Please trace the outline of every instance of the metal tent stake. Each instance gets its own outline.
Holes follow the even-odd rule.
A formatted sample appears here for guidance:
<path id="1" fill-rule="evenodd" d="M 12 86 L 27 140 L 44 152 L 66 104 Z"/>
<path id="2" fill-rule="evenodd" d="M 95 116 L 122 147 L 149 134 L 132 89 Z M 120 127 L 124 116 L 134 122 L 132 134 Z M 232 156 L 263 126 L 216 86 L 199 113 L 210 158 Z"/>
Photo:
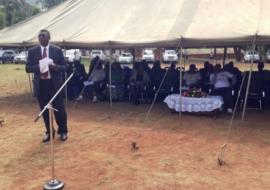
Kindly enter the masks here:
<path id="1" fill-rule="evenodd" d="M 43 187 L 44 190 L 60 190 L 64 188 L 64 183 L 61 181 L 56 179 L 55 176 L 55 172 L 54 155 L 54 146 L 53 129 L 54 129 L 53 124 L 53 111 L 59 111 L 55 109 L 54 109 L 50 103 L 47 107 L 48 111 L 49 111 L 50 125 L 50 154 L 51 172 L 51 180 L 46 183 Z"/>

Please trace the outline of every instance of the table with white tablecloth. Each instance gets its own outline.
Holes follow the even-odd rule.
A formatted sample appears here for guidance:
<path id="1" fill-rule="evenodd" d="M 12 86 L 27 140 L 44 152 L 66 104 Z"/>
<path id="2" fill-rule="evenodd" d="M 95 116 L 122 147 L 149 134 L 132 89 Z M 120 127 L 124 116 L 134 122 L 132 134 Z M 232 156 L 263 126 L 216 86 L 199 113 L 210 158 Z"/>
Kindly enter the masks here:
<path id="1" fill-rule="evenodd" d="M 186 97 L 182 96 L 181 99 L 182 103 L 181 110 L 183 112 L 210 112 L 221 109 L 223 104 L 223 100 L 221 96 L 211 96 L 196 98 L 198 97 Z M 172 109 L 178 112 L 180 111 L 180 95 L 178 94 L 173 94 L 168 96 L 167 96 L 164 101 L 170 109 Z"/>

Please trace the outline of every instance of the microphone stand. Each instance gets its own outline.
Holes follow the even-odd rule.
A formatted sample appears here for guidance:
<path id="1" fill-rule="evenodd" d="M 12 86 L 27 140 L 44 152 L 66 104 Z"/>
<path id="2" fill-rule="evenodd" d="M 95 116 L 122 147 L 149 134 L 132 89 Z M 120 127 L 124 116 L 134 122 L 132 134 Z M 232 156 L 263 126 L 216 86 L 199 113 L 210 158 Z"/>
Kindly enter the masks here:
<path id="1" fill-rule="evenodd" d="M 64 183 L 61 181 L 56 179 L 55 176 L 54 154 L 54 150 L 53 133 L 53 111 L 59 111 L 52 107 L 52 103 L 57 96 L 70 80 L 73 76 L 75 71 L 73 71 L 73 72 L 59 89 L 51 99 L 48 103 L 38 115 L 34 121 L 35 122 L 37 122 L 44 112 L 47 110 L 49 111 L 50 129 L 50 155 L 51 169 L 52 167 L 51 174 L 51 180 L 46 183 L 43 187 L 44 190 L 60 190 L 64 188 Z"/>

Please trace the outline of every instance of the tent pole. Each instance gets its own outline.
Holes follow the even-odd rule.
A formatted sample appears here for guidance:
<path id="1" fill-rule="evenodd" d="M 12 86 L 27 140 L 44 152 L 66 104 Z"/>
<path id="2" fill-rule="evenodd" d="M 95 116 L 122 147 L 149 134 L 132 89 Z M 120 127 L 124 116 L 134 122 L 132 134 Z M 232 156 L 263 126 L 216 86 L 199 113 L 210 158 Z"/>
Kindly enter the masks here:
<path id="1" fill-rule="evenodd" d="M 236 112 L 237 106 L 239 101 L 240 95 L 240 93 L 238 93 L 236 101 L 233 112 L 228 128 L 227 135 L 225 141 L 225 142 L 221 147 L 220 154 L 218 158 L 218 161 L 219 165 L 224 165 L 225 163 L 224 158 L 223 160 L 225 153 L 228 143 L 229 140 L 231 135 L 232 127 Z M 244 75 L 242 79 L 239 91 L 241 92 L 242 88 L 243 90 L 243 85 L 246 73 L 244 73 Z"/>
<path id="2" fill-rule="evenodd" d="M 216 65 L 217 63 L 217 48 L 214 48 L 214 56 L 213 60 L 215 63 Z"/>
<path id="3" fill-rule="evenodd" d="M 32 97 L 33 95 L 33 91 L 32 80 L 32 76 L 29 72 L 28 74 L 28 77 L 30 89 L 30 93 Z M 26 46 L 24 46 L 24 50 L 26 53 Z M 27 58 L 27 57 L 26 56 L 26 58 Z M 26 59 L 26 61 L 27 61 L 27 60 Z"/>
<path id="4" fill-rule="evenodd" d="M 247 101 L 250 87 L 251 79 L 253 68 L 254 60 L 254 56 L 256 44 L 256 40 L 258 32 L 258 30 L 254 36 L 252 44 L 252 55 L 250 69 L 248 77 L 248 81 L 246 91 L 244 103 L 244 106 L 242 112 L 241 122 L 245 121 L 244 120 L 246 109 Z"/>
<path id="5" fill-rule="evenodd" d="M 33 92 L 32 83 L 32 77 L 30 73 L 28 73 L 28 77 L 30 89 L 31 98 L 33 96 Z"/>
<path id="6" fill-rule="evenodd" d="M 227 55 L 227 47 L 224 47 L 223 60 L 223 68 L 224 66 L 226 61 Z"/>
<path id="7" fill-rule="evenodd" d="M 156 93 L 155 92 L 155 96 L 151 104 L 150 108 L 149 108 L 145 117 L 145 120 L 143 121 L 147 121 L 151 112 L 157 97 L 162 86 L 169 70 L 170 69 L 167 69 L 162 79 L 158 89 Z M 181 39 L 180 39 L 178 44 L 177 45 L 176 49 L 177 51 L 179 47 L 182 43 L 181 44 L 182 40 L 182 36 Z M 171 61 L 170 63 L 172 63 Z M 181 48 L 182 50 L 182 47 Z M 181 68 L 180 69 L 181 71 Z"/>
<path id="8" fill-rule="evenodd" d="M 181 120 L 182 116 L 182 81 L 183 83 L 182 74 L 182 67 L 183 51 L 183 42 L 182 44 L 183 37 L 181 37 L 181 41 L 179 42 L 181 42 L 180 51 L 180 57 L 179 61 L 180 67 L 179 78 L 180 76 L 179 81 L 180 81 L 179 84 L 179 105 L 180 103 L 179 108 L 180 108 L 179 113 L 179 117 Z"/>
<path id="9" fill-rule="evenodd" d="M 227 134 L 225 143 L 221 146 L 219 158 L 218 156 L 218 164 L 221 166 L 225 164 L 224 157 L 224 156 L 228 143 L 231 133 L 233 123 L 235 116 L 236 111 L 240 96 L 240 93 L 238 93 L 237 99 L 235 104 L 233 112 L 229 125 Z M 244 110 L 246 109 L 246 102 L 249 89 L 250 83 L 251 74 L 252 70 L 253 58 L 252 56 L 252 61 L 250 69 L 248 85 L 247 85 L 245 101 L 242 117 L 242 122 L 244 117 L 243 113 L 244 114 L 245 114 Z M 246 73 L 244 73 L 244 75 L 242 79 L 239 92 L 241 92 L 243 88 L 244 81 L 246 76 Z M 255 48 L 255 44 L 257 33 L 256 34 L 254 37 L 252 45 L 252 51 L 254 55 Z"/>
<path id="10" fill-rule="evenodd" d="M 112 83 L 112 67 L 111 69 L 113 57 L 112 56 L 112 48 L 110 48 L 109 51 L 110 56 L 109 63 L 109 89 L 110 103 L 110 107 L 112 110 L 112 91 L 111 87 Z"/>
<path id="11" fill-rule="evenodd" d="M 67 106 L 67 84 L 65 87 L 65 106 Z M 67 80 L 67 70 L 64 75 L 65 81 Z M 66 58 L 66 48 L 64 45 L 64 55 Z M 65 62 L 65 64 L 66 64 L 66 63 Z"/>
<path id="12" fill-rule="evenodd" d="M 157 97 L 161 88 L 161 86 L 162 86 L 167 75 L 169 69 L 167 69 L 164 75 L 157 91 L 155 94 L 155 96 L 151 104 L 150 108 L 149 108 L 145 117 L 145 121 L 147 121 L 151 112 Z"/>
<path id="13" fill-rule="evenodd" d="M 184 72 L 186 69 L 186 61 L 188 60 L 186 58 L 187 54 L 186 56 L 186 52 L 185 50 L 185 55 L 183 55 L 184 65 Z"/>

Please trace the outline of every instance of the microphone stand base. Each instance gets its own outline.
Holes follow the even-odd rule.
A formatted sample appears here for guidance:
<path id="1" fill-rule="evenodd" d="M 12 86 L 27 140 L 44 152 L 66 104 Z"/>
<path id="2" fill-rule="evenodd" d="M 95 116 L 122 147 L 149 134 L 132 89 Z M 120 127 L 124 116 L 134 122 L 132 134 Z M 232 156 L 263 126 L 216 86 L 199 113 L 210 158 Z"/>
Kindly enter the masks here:
<path id="1" fill-rule="evenodd" d="M 64 187 L 64 183 L 56 179 L 52 180 L 51 180 L 43 186 L 43 190 L 62 190 Z"/>

